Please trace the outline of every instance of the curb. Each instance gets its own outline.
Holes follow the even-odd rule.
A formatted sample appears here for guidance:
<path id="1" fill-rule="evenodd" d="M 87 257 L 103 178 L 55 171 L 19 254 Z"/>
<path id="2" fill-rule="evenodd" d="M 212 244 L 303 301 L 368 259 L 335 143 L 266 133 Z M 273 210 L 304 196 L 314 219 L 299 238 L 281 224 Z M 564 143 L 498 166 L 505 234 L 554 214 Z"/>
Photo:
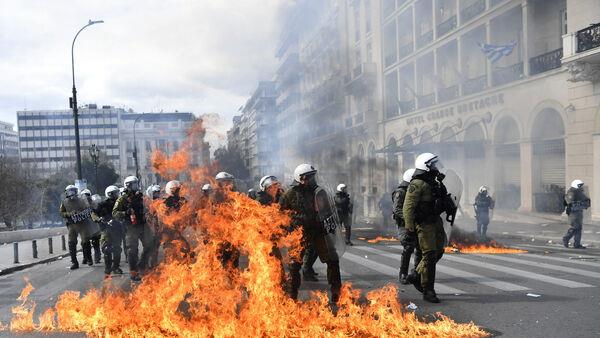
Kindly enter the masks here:
<path id="1" fill-rule="evenodd" d="M 69 256 L 68 252 L 67 254 L 63 254 L 44 259 L 34 262 L 12 266 L 5 269 L 0 270 L 0 276 L 6 275 L 19 271 L 32 267 L 36 265 L 49 263 Z"/>

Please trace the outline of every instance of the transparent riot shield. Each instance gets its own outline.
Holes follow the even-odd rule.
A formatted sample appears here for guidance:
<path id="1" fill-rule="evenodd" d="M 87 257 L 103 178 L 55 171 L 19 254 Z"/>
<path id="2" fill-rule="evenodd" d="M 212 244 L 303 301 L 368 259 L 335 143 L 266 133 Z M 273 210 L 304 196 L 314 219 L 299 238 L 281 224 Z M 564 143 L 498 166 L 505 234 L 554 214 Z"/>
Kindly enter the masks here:
<path id="1" fill-rule="evenodd" d="M 329 253 L 336 252 L 338 260 L 342 257 L 345 251 L 346 247 L 342 226 L 336 210 L 332 192 L 330 188 L 319 187 L 316 191 L 315 196 L 315 203 L 317 210 L 319 219 L 323 224 L 327 233 L 326 240 L 328 247 Z"/>
<path id="2" fill-rule="evenodd" d="M 445 177 L 442 183 L 444 184 L 446 188 L 448 193 L 450 194 L 450 198 L 456 209 L 456 211 L 459 207 L 460 201 L 462 195 L 463 187 L 463 183 L 461 179 L 455 171 L 449 169 L 444 173 Z M 444 228 L 446 234 L 447 240 L 449 243 L 456 212 L 451 215 L 447 214 L 443 214 Z"/>

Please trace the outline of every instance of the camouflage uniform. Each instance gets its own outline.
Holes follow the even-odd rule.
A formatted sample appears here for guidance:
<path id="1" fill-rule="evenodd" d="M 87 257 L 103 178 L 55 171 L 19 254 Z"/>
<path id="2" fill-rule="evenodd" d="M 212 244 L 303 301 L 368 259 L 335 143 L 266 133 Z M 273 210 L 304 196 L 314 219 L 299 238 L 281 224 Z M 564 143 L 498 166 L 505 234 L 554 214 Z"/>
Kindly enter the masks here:
<path id="1" fill-rule="evenodd" d="M 327 234 L 324 221 L 320 219 L 318 211 L 320 201 L 319 198 L 326 198 L 325 192 L 317 186 L 313 187 L 304 185 L 294 182 L 289 190 L 283 195 L 281 203 L 283 209 L 293 211 L 291 228 L 300 227 L 303 229 L 302 251 L 305 249 L 308 243 L 312 243 L 321 261 L 327 265 L 327 278 L 331 291 L 331 301 L 336 302 L 339 297 L 341 285 L 341 279 L 339 263 L 339 259 L 333 242 Z M 302 262 L 297 260 L 293 260 L 290 265 L 290 270 L 291 280 L 289 293 L 291 298 L 296 299 L 301 282 L 300 273 Z"/>
<path id="2" fill-rule="evenodd" d="M 185 258 L 191 254 L 191 247 L 190 245 L 183 235 L 183 231 L 185 228 L 185 224 L 175 224 L 173 228 L 163 228 L 162 235 L 162 242 L 165 250 L 168 254 L 180 256 L 180 254 Z M 179 212 L 180 208 L 188 202 L 185 198 L 178 195 L 170 196 L 164 199 L 164 203 L 167 208 L 168 212 Z M 181 252 L 177 253 L 174 250 L 179 247 L 180 251 Z"/>
<path id="3" fill-rule="evenodd" d="M 100 219 L 99 223 L 102 230 L 100 242 L 105 262 L 105 273 L 109 274 L 112 272 L 120 270 L 120 264 L 122 248 L 121 249 L 124 234 L 124 230 L 121 222 L 112 219 L 112 212 L 117 199 L 107 198 L 99 204 L 96 213 Z"/>
<path id="4" fill-rule="evenodd" d="M 81 236 L 81 243 L 85 260 L 92 262 L 91 251 L 91 246 L 90 239 L 99 232 L 99 228 L 97 224 L 92 221 L 92 210 L 87 200 L 77 196 L 72 198 L 64 198 L 60 206 L 60 214 L 65 219 L 68 230 L 68 242 L 72 263 L 77 264 L 77 260 L 76 256 L 77 236 Z"/>
<path id="5" fill-rule="evenodd" d="M 415 232 L 407 232 L 405 228 L 405 223 L 403 213 L 403 207 L 407 190 L 409 185 L 408 182 L 403 181 L 392 194 L 392 200 L 394 205 L 393 216 L 398 227 L 399 239 L 403 247 L 403 251 L 402 252 L 399 272 L 401 281 L 405 283 L 409 268 L 411 256 L 415 251 L 415 258 L 414 267 L 418 266 L 421 260 L 422 254 L 417 239 L 413 234 Z M 415 279 L 416 272 L 414 268 L 411 273 Z"/>
<path id="6" fill-rule="evenodd" d="M 416 231 L 419 245 L 423 256 L 416 269 L 420 277 L 420 285 L 423 290 L 433 293 L 435 295 L 434 288 L 436 265 L 438 261 L 442 258 L 446 241 L 446 235 L 444 231 L 443 224 L 440 214 L 444 211 L 437 205 L 441 204 L 442 196 L 446 196 L 444 186 L 436 180 L 435 174 L 429 172 L 417 171 L 408 187 L 403 207 L 403 213 L 405 225 L 407 231 Z"/>
<path id="7" fill-rule="evenodd" d="M 574 248 L 584 248 L 581 244 L 582 229 L 583 223 L 583 210 L 589 208 L 590 204 L 590 199 L 585 194 L 582 189 L 578 189 L 570 187 L 565 196 L 566 212 L 568 216 L 570 227 L 563 238 L 564 247 L 568 247 L 568 244 L 571 238 L 574 238 Z"/>
<path id="8" fill-rule="evenodd" d="M 129 266 L 131 272 L 137 272 L 138 268 L 138 249 L 140 240 L 143 246 L 149 245 L 143 242 L 143 236 L 145 231 L 150 231 L 147 226 L 145 219 L 145 213 L 142 193 L 138 191 L 132 191 L 126 190 L 125 194 L 118 198 L 114 206 L 112 213 L 113 217 L 124 225 L 126 234 L 125 236 L 126 240 L 127 255 Z M 133 221 L 135 219 L 135 225 Z"/>

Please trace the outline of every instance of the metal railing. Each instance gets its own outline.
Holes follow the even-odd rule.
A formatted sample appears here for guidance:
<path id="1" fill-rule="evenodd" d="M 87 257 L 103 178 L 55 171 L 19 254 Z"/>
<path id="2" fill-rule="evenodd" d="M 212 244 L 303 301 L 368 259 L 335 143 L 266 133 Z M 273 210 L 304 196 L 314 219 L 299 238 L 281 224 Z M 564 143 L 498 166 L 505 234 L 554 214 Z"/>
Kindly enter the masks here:
<path id="1" fill-rule="evenodd" d="M 414 100 L 404 101 L 400 101 L 398 102 L 400 111 L 400 114 L 406 114 L 415 110 L 415 100 L 413 99 Z"/>
<path id="2" fill-rule="evenodd" d="M 466 8 L 465 8 L 460 12 L 461 20 L 461 24 L 466 22 L 472 19 L 478 15 L 484 12 L 486 7 L 486 1 L 484 0 L 478 0 Z"/>
<path id="3" fill-rule="evenodd" d="M 523 62 L 519 62 L 512 65 L 505 67 L 500 67 L 493 69 L 492 74 L 492 78 L 493 86 L 498 86 L 502 85 L 519 80 L 523 77 Z"/>
<path id="4" fill-rule="evenodd" d="M 563 54 L 563 49 L 561 48 L 530 58 L 530 74 L 533 75 L 545 72 L 554 69 L 561 67 L 561 61 Z"/>
<path id="5" fill-rule="evenodd" d="M 444 88 L 442 88 L 438 89 L 438 102 L 441 103 L 457 98 L 459 93 L 459 89 L 458 85 L 454 85 Z"/>
<path id="6" fill-rule="evenodd" d="M 421 48 L 433 41 L 433 30 L 431 30 L 417 37 L 416 44 L 417 49 Z"/>
<path id="7" fill-rule="evenodd" d="M 435 104 L 435 93 L 431 93 L 426 95 L 418 96 L 418 99 L 417 97 L 418 108 L 421 109 L 429 107 Z"/>
<path id="8" fill-rule="evenodd" d="M 600 46 L 600 23 L 597 23 L 581 30 L 577 31 L 576 35 L 577 37 L 577 51 L 578 53 L 586 51 Z"/>
<path id="9" fill-rule="evenodd" d="M 463 95 L 468 95 L 477 93 L 483 91 L 487 86 L 487 75 L 483 75 L 478 77 L 471 79 L 466 80 L 462 85 L 463 93 Z"/>
<path id="10" fill-rule="evenodd" d="M 450 32 L 455 29 L 456 29 L 457 25 L 457 17 L 458 16 L 454 15 L 451 17 L 437 26 L 437 31 L 436 33 L 438 38 Z"/>

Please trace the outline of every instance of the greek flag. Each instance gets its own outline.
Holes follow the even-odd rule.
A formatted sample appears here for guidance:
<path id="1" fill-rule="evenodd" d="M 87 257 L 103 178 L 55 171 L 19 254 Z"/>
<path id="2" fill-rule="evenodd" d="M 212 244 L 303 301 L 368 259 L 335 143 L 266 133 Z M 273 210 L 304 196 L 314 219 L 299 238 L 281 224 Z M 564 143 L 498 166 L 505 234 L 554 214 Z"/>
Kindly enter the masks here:
<path id="1" fill-rule="evenodd" d="M 510 55 L 517 43 L 514 41 L 507 45 L 496 45 L 484 44 L 478 43 L 481 50 L 491 62 L 492 64 L 498 61 L 504 56 Z"/>

